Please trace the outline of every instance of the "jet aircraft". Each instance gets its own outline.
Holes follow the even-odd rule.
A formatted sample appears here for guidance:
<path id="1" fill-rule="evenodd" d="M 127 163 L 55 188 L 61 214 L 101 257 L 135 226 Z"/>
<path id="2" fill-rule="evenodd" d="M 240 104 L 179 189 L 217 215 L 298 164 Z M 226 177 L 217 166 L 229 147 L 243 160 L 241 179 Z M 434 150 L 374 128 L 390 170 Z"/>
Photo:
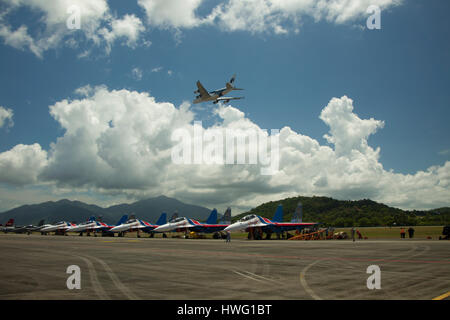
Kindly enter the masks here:
<path id="1" fill-rule="evenodd" d="M 40 220 L 38 226 L 31 225 L 23 226 L 17 226 L 13 229 L 12 229 L 7 232 L 22 233 L 27 233 L 28 235 L 32 233 L 30 232 L 37 231 L 38 231 L 43 228 L 49 225 L 44 225 L 44 220 Z"/>
<path id="2" fill-rule="evenodd" d="M 201 223 L 196 220 L 183 217 L 179 217 L 171 220 L 166 224 L 165 224 L 158 227 L 153 231 L 162 232 L 178 231 L 176 232 L 186 231 L 184 232 L 191 231 L 201 233 L 212 233 L 224 230 L 229 224 L 217 224 L 217 210 L 213 209 L 209 217 L 205 223 Z M 232 209 L 228 208 L 224 216 L 225 217 L 231 216 L 231 210 Z"/>
<path id="3" fill-rule="evenodd" d="M 96 222 L 95 217 L 91 217 L 88 221 L 81 223 L 68 229 L 67 232 L 80 232 L 80 236 L 82 236 L 83 232 L 86 232 L 89 237 L 90 233 L 90 232 L 94 232 L 95 237 L 97 232 L 102 232 L 102 235 L 114 235 L 109 231 L 114 227 L 122 224 L 128 219 L 128 215 L 123 215 L 116 225 L 109 225 L 101 221 L 97 221 Z"/>
<path id="4" fill-rule="evenodd" d="M 119 236 L 123 236 L 125 232 L 138 231 L 138 237 L 140 237 L 139 232 L 141 231 L 152 234 L 158 226 L 165 224 L 167 220 L 167 216 L 166 213 L 162 213 L 155 225 L 151 224 L 148 222 L 138 219 L 134 218 L 127 221 L 110 229 L 109 231 L 115 233 L 119 233 Z"/>
<path id="5" fill-rule="evenodd" d="M 61 221 L 52 225 L 51 224 L 44 227 L 39 230 L 43 235 L 47 235 L 47 233 L 51 232 L 55 232 L 55 234 L 66 234 L 66 231 L 72 227 L 77 226 L 73 223 L 70 223 L 65 221 Z"/>
<path id="6" fill-rule="evenodd" d="M 1 227 L 0 227 L 1 229 L 0 230 L 4 232 L 5 233 L 9 232 L 15 229 L 14 223 L 14 219 L 12 218 L 10 219 L 6 222 L 5 226 Z"/>
<path id="7" fill-rule="evenodd" d="M 233 84 L 235 80 L 236 75 L 233 75 L 229 82 L 226 83 L 226 87 L 216 90 L 208 92 L 198 80 L 197 83 L 197 90 L 193 93 L 198 94 L 193 102 L 195 104 L 203 102 L 212 101 L 215 105 L 220 101 L 227 103 L 231 100 L 243 99 L 245 97 L 229 97 L 223 96 L 234 90 L 242 90 L 244 89 L 234 87 Z"/>
<path id="8" fill-rule="evenodd" d="M 269 240 L 271 234 L 275 233 L 279 234 L 285 232 L 295 230 L 299 231 L 305 228 L 312 228 L 318 225 L 320 223 L 313 223 L 315 222 L 307 223 L 301 222 L 301 217 L 299 222 L 283 222 L 283 212 L 282 205 L 279 205 L 276 211 L 272 220 L 268 219 L 255 214 L 248 215 L 244 217 L 238 221 L 230 225 L 224 229 L 224 231 L 231 232 L 243 231 L 248 232 L 251 234 L 260 234 L 262 237 L 262 232 L 266 233 Z M 301 216 L 301 204 L 299 203 L 296 210 L 297 218 L 299 210 Z"/>

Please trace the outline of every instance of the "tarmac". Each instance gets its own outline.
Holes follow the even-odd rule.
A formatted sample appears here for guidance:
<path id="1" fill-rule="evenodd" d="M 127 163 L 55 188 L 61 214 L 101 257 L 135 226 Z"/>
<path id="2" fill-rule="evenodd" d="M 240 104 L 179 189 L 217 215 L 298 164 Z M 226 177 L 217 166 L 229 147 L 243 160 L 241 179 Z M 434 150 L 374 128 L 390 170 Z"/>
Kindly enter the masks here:
<path id="1" fill-rule="evenodd" d="M 0 234 L 0 300 L 11 299 L 79 299 L 86 300 L 133 299 L 164 299 L 179 300 L 190 299 L 239 300 L 244 299 L 259 300 L 314 299 L 318 300 L 355 299 L 412 300 L 449 299 L 450 291 L 450 241 L 443 241 L 403 239 L 395 240 L 362 240 L 354 242 L 350 240 L 295 241 L 279 240 L 244 240 L 232 239 L 229 244 L 222 240 L 205 239 L 123 238 L 11 234 Z M 81 289 L 68 289 L 66 282 L 71 275 L 65 272 L 70 265 L 79 266 L 81 274 L 80 281 Z M 367 281 L 373 274 L 367 272 L 368 266 L 378 265 L 380 289 L 368 289 Z"/>

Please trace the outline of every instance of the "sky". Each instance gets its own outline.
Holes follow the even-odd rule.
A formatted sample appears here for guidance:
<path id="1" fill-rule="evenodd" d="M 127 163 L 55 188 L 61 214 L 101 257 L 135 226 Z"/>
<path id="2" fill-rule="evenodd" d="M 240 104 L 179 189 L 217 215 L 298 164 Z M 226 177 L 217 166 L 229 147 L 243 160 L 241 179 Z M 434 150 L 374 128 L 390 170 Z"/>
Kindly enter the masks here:
<path id="1" fill-rule="evenodd" d="M 105 206 L 161 195 L 171 196 L 183 201 L 221 210 L 231 205 L 234 215 L 270 200 L 300 195 L 321 195 L 343 200 L 370 199 L 405 209 L 430 209 L 450 205 L 449 83 L 450 77 L 450 22 L 446 15 L 450 9 L 449 1 L 393 0 L 245 0 L 134 0 L 130 1 L 108 0 L 0 0 L 0 212 L 20 205 L 67 198 Z M 195 121 L 202 121 L 203 133 L 252 129 L 258 134 L 277 129 L 279 168 L 273 175 L 261 175 L 262 164 L 176 164 L 171 156 L 177 141 L 172 140 L 174 132 L 181 128 L 193 134 Z M 192 104 L 197 79 L 209 90 L 222 88 L 234 73 L 236 86 L 245 89 L 228 94 L 246 98 L 225 103 Z M 379 7 L 380 29 L 369 29 L 367 22 L 375 12 L 367 9 L 372 5 Z"/>

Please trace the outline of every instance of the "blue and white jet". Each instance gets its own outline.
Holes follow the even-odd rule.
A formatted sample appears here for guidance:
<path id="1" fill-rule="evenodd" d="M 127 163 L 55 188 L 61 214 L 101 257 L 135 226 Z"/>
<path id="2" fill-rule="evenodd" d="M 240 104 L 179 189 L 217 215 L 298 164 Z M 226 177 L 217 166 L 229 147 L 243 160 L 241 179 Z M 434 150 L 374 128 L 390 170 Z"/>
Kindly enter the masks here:
<path id="1" fill-rule="evenodd" d="M 299 231 L 305 228 L 312 228 L 318 225 L 320 223 L 310 222 L 305 223 L 301 221 L 301 206 L 300 202 L 296 210 L 296 216 L 300 217 L 300 221 L 283 222 L 283 210 L 282 205 L 279 205 L 276 211 L 272 220 L 260 216 L 255 214 L 248 215 L 244 217 L 238 221 L 230 225 L 223 230 L 229 232 L 241 232 L 243 231 L 252 233 L 256 233 L 255 231 L 263 232 L 269 235 L 270 234 L 275 233 L 279 234 L 285 232 L 295 230 Z"/>
<path id="2" fill-rule="evenodd" d="M 167 217 L 166 213 L 162 213 L 158 220 L 157 220 L 156 224 L 152 224 L 148 222 L 144 221 L 140 219 L 130 219 L 127 221 L 110 229 L 109 231 L 114 233 L 118 233 L 121 237 L 126 232 L 138 231 L 138 237 L 140 236 L 139 233 L 141 231 L 148 233 L 152 233 L 155 232 L 157 227 L 166 223 L 167 221 Z"/>
<path id="3" fill-rule="evenodd" d="M 218 217 L 216 209 L 213 209 L 210 215 L 205 223 L 202 223 L 196 220 L 183 217 L 178 217 L 169 221 L 168 223 L 158 227 L 153 231 L 162 232 L 168 232 L 172 231 L 179 232 L 192 232 L 190 231 L 201 233 L 212 233 L 221 231 L 225 229 L 230 223 L 217 223 L 217 219 Z M 229 217 L 231 218 L 231 210 L 232 209 L 228 208 L 224 215 L 225 220 Z"/>

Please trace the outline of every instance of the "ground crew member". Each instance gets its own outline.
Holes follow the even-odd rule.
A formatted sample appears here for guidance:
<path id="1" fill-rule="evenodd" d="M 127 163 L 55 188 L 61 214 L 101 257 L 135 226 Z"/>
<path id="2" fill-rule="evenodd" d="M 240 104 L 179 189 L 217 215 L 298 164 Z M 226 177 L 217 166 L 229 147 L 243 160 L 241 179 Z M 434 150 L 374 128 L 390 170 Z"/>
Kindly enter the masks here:
<path id="1" fill-rule="evenodd" d="M 356 232 L 358 235 L 358 239 L 362 239 L 362 235 L 360 231 L 358 230 L 356 230 Z"/>
<path id="2" fill-rule="evenodd" d="M 228 230 L 227 233 L 226 238 L 226 242 L 230 242 L 231 240 L 231 234 Z"/>
<path id="3" fill-rule="evenodd" d="M 401 238 L 405 238 L 405 232 L 404 228 L 401 228 L 400 234 L 401 236 Z"/>
<path id="4" fill-rule="evenodd" d="M 409 238 L 413 238 L 414 234 L 414 230 L 415 231 L 411 226 L 408 230 L 409 236 Z"/>

